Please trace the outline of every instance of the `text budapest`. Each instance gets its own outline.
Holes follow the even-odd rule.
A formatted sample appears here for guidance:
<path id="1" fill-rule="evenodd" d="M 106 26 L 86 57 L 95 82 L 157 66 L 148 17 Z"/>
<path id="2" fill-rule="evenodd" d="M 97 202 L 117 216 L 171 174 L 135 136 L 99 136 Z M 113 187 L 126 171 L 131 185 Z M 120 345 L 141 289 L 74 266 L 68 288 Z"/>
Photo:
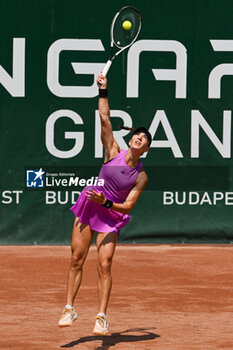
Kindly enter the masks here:
<path id="1" fill-rule="evenodd" d="M 163 192 L 163 205 L 174 205 L 172 204 L 181 205 L 215 205 L 220 204 L 229 205 L 233 205 L 233 192 L 177 192 L 170 192 L 167 191 Z"/>

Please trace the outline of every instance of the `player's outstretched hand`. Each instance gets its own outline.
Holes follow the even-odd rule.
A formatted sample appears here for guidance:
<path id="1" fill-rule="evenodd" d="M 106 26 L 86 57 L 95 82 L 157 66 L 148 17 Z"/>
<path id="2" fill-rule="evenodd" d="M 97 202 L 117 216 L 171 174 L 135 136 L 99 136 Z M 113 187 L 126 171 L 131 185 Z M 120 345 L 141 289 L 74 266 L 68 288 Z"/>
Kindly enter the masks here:
<path id="1" fill-rule="evenodd" d="M 100 74 L 97 79 L 97 84 L 100 89 L 107 89 L 107 81 L 106 77 L 101 74 Z"/>

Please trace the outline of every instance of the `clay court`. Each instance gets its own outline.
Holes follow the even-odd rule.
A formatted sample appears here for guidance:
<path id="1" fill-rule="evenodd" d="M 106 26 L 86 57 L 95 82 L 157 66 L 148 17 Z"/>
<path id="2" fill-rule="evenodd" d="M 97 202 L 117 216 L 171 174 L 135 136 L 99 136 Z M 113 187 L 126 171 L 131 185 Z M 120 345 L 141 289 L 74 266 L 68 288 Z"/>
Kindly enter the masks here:
<path id="1" fill-rule="evenodd" d="M 71 327 L 59 328 L 57 324 L 65 302 L 65 286 L 70 250 L 68 246 L 0 246 L 1 272 L 1 328 L 0 350 L 12 349 L 16 350 L 89 349 L 135 349 L 184 350 L 233 349 L 233 262 L 232 245 L 117 245 L 113 265 L 113 287 L 108 312 L 110 326 L 108 335 L 104 337 L 92 335 L 95 318 L 98 309 L 96 259 L 95 245 L 91 247 L 84 269 L 84 278 L 75 306 L 80 318 Z"/>

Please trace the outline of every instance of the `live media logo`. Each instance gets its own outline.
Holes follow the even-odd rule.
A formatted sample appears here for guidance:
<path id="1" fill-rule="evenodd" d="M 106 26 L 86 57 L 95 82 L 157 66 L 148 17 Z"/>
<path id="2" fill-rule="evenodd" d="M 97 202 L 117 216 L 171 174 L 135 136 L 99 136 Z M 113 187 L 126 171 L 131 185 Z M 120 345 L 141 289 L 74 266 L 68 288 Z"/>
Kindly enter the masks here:
<path id="1" fill-rule="evenodd" d="M 83 167 L 83 169 L 76 169 L 72 171 L 72 169 L 60 169 L 44 167 L 38 167 L 38 169 L 31 169 L 28 166 L 25 170 L 26 178 L 25 182 L 26 184 L 26 189 L 38 189 L 45 190 L 46 188 L 58 190 L 58 189 L 71 188 L 75 188 L 79 187 L 83 188 L 86 186 L 104 186 L 104 180 L 92 175 L 93 171 L 95 174 L 97 171 L 91 167 Z M 66 172 L 62 171 L 66 170 Z"/>
<path id="2" fill-rule="evenodd" d="M 26 187 L 33 187 L 35 188 L 44 187 L 44 176 L 45 172 L 44 172 L 41 167 L 39 170 L 27 170 L 26 173 Z"/>

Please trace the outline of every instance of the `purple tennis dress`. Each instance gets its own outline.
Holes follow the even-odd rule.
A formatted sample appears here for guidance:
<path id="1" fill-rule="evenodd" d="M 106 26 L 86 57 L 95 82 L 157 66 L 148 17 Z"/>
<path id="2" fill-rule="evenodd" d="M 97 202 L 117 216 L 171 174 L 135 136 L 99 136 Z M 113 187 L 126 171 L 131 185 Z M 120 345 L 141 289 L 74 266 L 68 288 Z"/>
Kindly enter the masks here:
<path id="1" fill-rule="evenodd" d="M 100 204 L 87 199 L 85 192 L 91 189 L 95 190 L 97 192 L 103 192 L 106 198 L 116 203 L 124 203 L 129 193 L 134 186 L 142 166 L 141 160 L 136 167 L 129 167 L 126 163 L 125 157 L 126 159 L 127 150 L 121 150 L 116 157 L 106 163 L 103 164 L 99 174 L 99 178 L 104 180 L 104 186 L 88 186 L 84 188 L 75 204 L 69 209 L 79 218 L 79 222 L 90 225 L 90 228 L 95 231 L 105 233 L 115 232 L 119 234 L 121 228 L 125 226 L 129 222 L 130 216 L 127 214 L 123 214 L 111 209 L 107 209 Z"/>

